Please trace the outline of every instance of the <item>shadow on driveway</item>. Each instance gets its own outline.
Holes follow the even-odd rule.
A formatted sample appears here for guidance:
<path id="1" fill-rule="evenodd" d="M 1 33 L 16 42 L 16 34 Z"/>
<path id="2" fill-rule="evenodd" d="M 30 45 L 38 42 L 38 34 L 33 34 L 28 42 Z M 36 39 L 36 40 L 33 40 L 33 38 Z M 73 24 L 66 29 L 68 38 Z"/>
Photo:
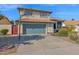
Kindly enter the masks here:
<path id="1" fill-rule="evenodd" d="M 0 37 L 0 46 L 4 45 L 5 44 L 14 44 L 12 45 L 19 44 L 25 44 L 23 45 L 27 44 L 31 44 L 31 42 L 29 41 L 34 40 L 40 40 L 45 38 L 45 36 L 41 35 L 29 35 L 25 36 L 21 36 L 20 41 L 18 36 L 5 37 Z"/>

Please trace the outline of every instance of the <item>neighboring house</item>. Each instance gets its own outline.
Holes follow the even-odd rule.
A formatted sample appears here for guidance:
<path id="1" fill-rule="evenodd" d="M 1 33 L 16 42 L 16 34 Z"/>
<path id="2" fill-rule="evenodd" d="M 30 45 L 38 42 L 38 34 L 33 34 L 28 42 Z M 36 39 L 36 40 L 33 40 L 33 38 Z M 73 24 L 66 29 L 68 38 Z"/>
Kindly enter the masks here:
<path id="1" fill-rule="evenodd" d="M 7 25 L 11 24 L 7 17 L 6 17 L 2 15 L 0 15 L 0 25 Z"/>
<path id="2" fill-rule="evenodd" d="M 0 30 L 3 29 L 8 29 L 9 30 L 8 34 L 11 34 L 11 29 L 12 27 L 10 22 L 7 17 L 6 17 L 2 15 L 0 15 Z"/>
<path id="3" fill-rule="evenodd" d="M 20 22 L 21 20 L 21 33 L 24 34 L 47 34 L 48 32 L 52 32 L 52 34 L 54 30 L 53 29 L 53 24 L 51 23 L 55 22 L 50 20 L 50 14 L 53 12 L 41 10 L 32 9 L 22 8 L 18 8 L 21 16 Z"/>
<path id="4" fill-rule="evenodd" d="M 66 20 L 68 21 L 64 21 L 62 25 L 64 26 L 71 25 L 75 26 L 75 30 L 73 31 L 79 32 L 79 21 L 75 20 Z"/>
<path id="5" fill-rule="evenodd" d="M 54 32 L 58 32 L 61 27 L 62 27 L 62 23 L 65 21 L 60 19 L 54 18 L 49 19 L 52 21 L 54 21 L 53 24 L 53 26 Z"/>

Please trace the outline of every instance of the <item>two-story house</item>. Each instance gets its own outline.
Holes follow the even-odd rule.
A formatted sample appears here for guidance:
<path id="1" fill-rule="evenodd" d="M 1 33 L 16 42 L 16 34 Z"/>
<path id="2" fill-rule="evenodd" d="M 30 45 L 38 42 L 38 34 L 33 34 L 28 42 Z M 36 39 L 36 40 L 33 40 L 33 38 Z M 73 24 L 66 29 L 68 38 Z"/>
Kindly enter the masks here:
<path id="1" fill-rule="evenodd" d="M 50 14 L 53 12 L 41 10 L 32 9 L 22 8 L 18 8 L 21 18 L 20 20 L 21 24 L 20 30 L 22 31 L 19 33 L 24 34 L 47 34 L 49 32 L 53 32 L 53 24 L 51 23 L 55 22 L 50 20 Z"/>

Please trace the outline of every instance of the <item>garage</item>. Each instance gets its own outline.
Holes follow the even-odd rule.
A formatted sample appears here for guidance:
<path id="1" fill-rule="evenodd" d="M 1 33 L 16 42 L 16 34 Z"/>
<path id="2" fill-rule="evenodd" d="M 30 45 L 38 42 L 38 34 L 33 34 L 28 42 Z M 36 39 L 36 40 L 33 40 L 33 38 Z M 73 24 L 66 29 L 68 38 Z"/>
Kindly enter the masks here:
<path id="1" fill-rule="evenodd" d="M 23 34 L 45 34 L 46 32 L 46 24 L 44 23 L 25 23 L 27 24 L 23 24 Z"/>

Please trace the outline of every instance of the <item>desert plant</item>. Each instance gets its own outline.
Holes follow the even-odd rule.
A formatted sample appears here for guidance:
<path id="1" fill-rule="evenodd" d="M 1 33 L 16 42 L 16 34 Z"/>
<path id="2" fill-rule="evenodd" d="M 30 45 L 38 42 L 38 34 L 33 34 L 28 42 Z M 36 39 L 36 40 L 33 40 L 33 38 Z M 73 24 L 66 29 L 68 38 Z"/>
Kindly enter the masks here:
<path id="1" fill-rule="evenodd" d="M 2 34 L 5 35 L 8 33 L 8 29 L 4 29 L 0 30 L 1 35 Z"/>

